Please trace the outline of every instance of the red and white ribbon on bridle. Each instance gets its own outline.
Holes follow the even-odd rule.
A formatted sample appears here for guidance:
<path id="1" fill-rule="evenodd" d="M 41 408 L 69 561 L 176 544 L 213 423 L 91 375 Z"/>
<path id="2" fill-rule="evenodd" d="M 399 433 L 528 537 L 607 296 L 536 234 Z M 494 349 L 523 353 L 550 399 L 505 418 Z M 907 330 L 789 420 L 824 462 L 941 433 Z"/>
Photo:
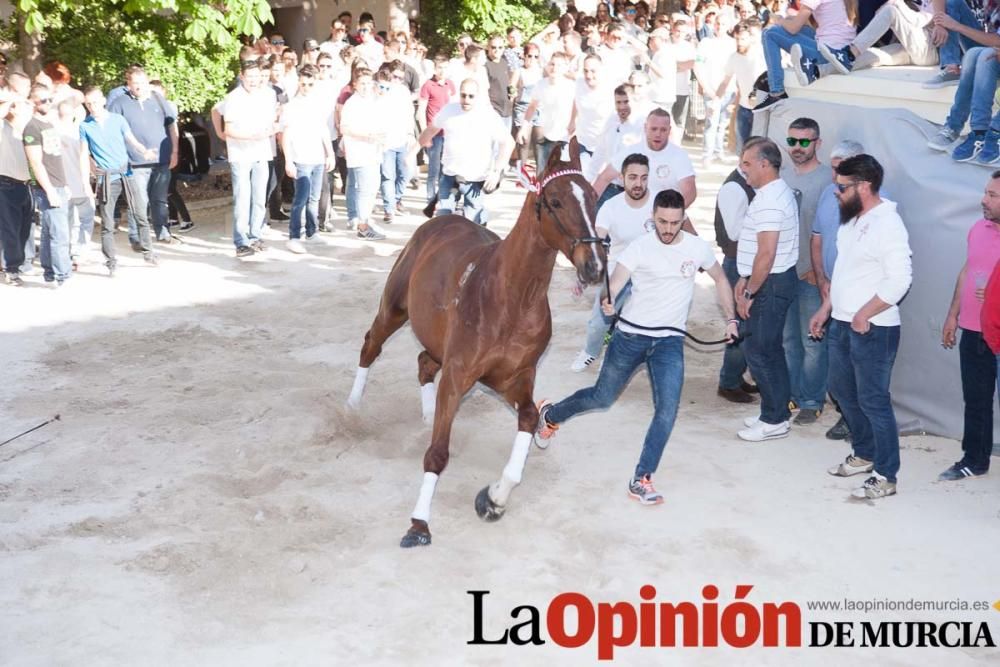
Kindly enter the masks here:
<path id="1" fill-rule="evenodd" d="M 546 175 L 540 183 L 535 177 L 527 175 L 524 170 L 522 162 L 518 161 L 516 171 L 520 184 L 527 190 L 536 194 L 540 194 L 543 188 L 550 182 L 555 179 L 563 176 L 578 175 L 586 178 L 585 174 L 580 170 L 572 169 L 560 170 Z"/>

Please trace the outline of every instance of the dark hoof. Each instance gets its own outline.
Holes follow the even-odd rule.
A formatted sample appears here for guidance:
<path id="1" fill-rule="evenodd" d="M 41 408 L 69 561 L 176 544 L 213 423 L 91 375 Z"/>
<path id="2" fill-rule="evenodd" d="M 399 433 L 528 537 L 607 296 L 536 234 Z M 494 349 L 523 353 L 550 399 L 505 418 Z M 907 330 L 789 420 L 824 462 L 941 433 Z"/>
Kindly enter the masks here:
<path id="1" fill-rule="evenodd" d="M 400 546 L 403 548 L 410 548 L 418 546 L 427 546 L 431 544 L 431 535 L 427 533 L 411 528 L 400 541 Z"/>
<path id="2" fill-rule="evenodd" d="M 411 527 L 401 540 L 400 545 L 403 548 L 409 548 L 419 546 L 427 546 L 431 544 L 431 536 L 428 524 L 422 520 L 411 518 Z"/>
<path id="3" fill-rule="evenodd" d="M 491 500 L 489 496 L 489 486 L 482 489 L 477 495 L 475 499 L 475 508 L 478 515 L 481 519 L 490 522 L 494 522 L 500 519 L 504 514 L 506 508 L 498 505 Z"/>

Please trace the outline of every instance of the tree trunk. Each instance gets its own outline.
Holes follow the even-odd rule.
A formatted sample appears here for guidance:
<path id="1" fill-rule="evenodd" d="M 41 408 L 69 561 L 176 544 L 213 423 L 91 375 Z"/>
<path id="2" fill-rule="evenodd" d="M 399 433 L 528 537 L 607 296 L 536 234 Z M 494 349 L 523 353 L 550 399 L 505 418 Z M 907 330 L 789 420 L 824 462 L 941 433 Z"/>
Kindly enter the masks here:
<path id="1" fill-rule="evenodd" d="M 34 77 L 42 68 L 42 64 L 41 35 L 37 33 L 27 33 L 24 28 L 24 15 L 19 13 L 18 20 L 19 50 L 20 51 L 22 68 L 27 75 Z"/>

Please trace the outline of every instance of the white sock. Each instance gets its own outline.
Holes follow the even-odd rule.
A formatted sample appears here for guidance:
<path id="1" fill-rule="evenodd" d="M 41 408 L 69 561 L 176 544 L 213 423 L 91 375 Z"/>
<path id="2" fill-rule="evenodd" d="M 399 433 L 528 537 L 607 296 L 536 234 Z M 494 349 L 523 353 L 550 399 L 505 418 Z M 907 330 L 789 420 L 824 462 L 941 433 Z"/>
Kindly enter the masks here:
<path id="1" fill-rule="evenodd" d="M 415 519 L 429 523 L 431 504 L 438 478 L 437 474 L 425 471 L 418 499 L 411 516 Z"/>

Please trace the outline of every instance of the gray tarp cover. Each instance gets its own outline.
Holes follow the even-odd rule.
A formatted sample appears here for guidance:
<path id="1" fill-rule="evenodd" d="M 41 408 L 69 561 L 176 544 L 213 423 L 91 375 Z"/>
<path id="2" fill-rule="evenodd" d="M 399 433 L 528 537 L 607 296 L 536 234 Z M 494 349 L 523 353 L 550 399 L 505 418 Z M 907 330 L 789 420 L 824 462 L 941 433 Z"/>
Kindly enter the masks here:
<path id="1" fill-rule="evenodd" d="M 811 117 L 819 123 L 823 142 L 819 152 L 821 161 L 829 163 L 829 152 L 840 139 L 857 140 L 884 166 L 886 186 L 899 204 L 899 211 L 908 230 L 913 262 L 913 284 L 901 305 L 902 323 L 900 346 L 893 373 L 891 392 L 901 432 L 920 430 L 961 440 L 963 424 L 963 410 L 958 349 L 944 350 L 940 343 L 942 326 L 953 292 L 956 278 L 965 258 L 967 233 L 974 222 L 982 218 L 980 203 L 991 168 L 953 162 L 949 155 L 928 149 L 926 142 L 939 128 L 905 109 L 872 109 L 794 98 L 775 106 L 768 119 L 755 119 L 755 132 L 760 132 L 762 122 L 767 124 L 767 135 L 784 147 L 787 127 L 796 117 Z M 1000 419 L 995 422 L 994 442 L 1000 442 L 996 432 Z"/>

